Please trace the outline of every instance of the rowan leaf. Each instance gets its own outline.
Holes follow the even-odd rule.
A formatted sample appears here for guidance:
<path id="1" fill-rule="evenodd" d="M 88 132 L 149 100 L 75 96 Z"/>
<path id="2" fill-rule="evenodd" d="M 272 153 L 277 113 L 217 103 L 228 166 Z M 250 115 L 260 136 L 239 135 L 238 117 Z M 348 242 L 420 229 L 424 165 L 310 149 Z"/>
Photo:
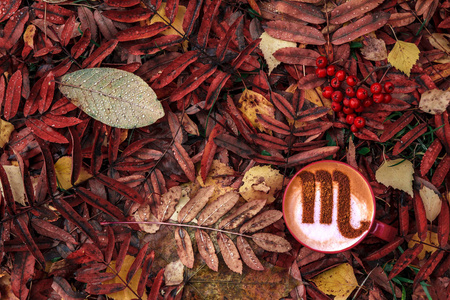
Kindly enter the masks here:
<path id="1" fill-rule="evenodd" d="M 319 289 L 326 294 L 335 296 L 334 299 L 337 300 L 345 300 L 352 292 L 358 285 L 357 279 L 354 274 L 353 268 L 349 263 L 345 263 L 338 266 L 328 270 L 311 279 L 315 283 Z"/>
<path id="2" fill-rule="evenodd" d="M 259 47 L 263 53 L 265 61 L 268 65 L 269 69 L 269 74 L 282 62 L 275 58 L 273 54 L 278 50 L 288 47 L 297 47 L 295 42 L 286 41 L 272 37 L 265 32 L 260 36 L 261 40 Z"/>
<path id="3" fill-rule="evenodd" d="M 388 55 L 387 59 L 389 63 L 400 71 L 404 73 L 409 77 L 411 70 L 413 66 L 419 58 L 420 49 L 413 43 L 406 42 L 397 40 L 393 48 Z"/>
<path id="4" fill-rule="evenodd" d="M 61 78 L 61 83 L 59 88 L 64 95 L 91 117 L 113 127 L 129 129 L 147 126 L 152 124 L 165 115 L 164 111 L 153 90 L 139 77 L 131 73 L 117 69 L 107 68 L 95 68 L 76 71 L 66 75 Z"/>
<path id="5" fill-rule="evenodd" d="M 424 246 L 421 252 L 417 256 L 420 260 L 424 259 L 427 252 L 431 254 L 435 252 L 439 247 L 438 234 L 434 232 L 428 231 L 427 232 L 426 240 L 422 241 Z M 417 233 L 412 236 L 410 241 L 408 243 L 408 248 L 413 248 L 416 244 L 421 243 Z"/>
<path id="6" fill-rule="evenodd" d="M 404 191 L 413 197 L 413 190 L 412 185 L 414 169 L 412 164 L 410 161 L 402 159 L 394 159 L 396 160 L 385 161 L 376 172 L 375 176 L 377 181 L 385 185 Z"/>

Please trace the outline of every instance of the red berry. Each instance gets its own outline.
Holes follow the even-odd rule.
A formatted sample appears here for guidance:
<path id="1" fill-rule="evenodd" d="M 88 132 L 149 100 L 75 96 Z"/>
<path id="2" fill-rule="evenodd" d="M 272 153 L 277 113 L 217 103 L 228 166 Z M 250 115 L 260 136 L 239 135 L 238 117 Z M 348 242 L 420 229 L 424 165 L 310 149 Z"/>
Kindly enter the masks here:
<path id="1" fill-rule="evenodd" d="M 333 77 L 331 81 L 331 83 L 330 83 L 333 88 L 339 88 L 341 84 L 341 82 L 335 77 Z"/>
<path id="2" fill-rule="evenodd" d="M 357 92 L 356 93 L 356 97 L 361 100 L 363 100 L 367 98 L 368 97 L 368 93 L 366 89 L 362 88 L 358 88 Z"/>
<path id="3" fill-rule="evenodd" d="M 363 117 L 359 116 L 354 119 L 354 125 L 359 129 L 364 127 L 366 123 L 365 119 Z"/>
<path id="4" fill-rule="evenodd" d="M 325 98 L 330 99 L 332 94 L 334 91 L 334 90 L 331 86 L 328 86 L 324 87 L 324 88 L 322 92 L 322 96 Z"/>
<path id="5" fill-rule="evenodd" d="M 359 99 L 355 98 L 351 98 L 349 103 L 349 107 L 355 109 L 361 106 L 361 101 Z"/>
<path id="6" fill-rule="evenodd" d="M 392 99 L 392 98 L 391 94 L 384 94 L 383 101 L 383 103 L 389 103 Z"/>
<path id="7" fill-rule="evenodd" d="M 355 111 L 351 108 L 346 106 L 344 106 L 342 110 L 344 113 L 348 115 L 349 114 L 351 114 Z"/>
<path id="8" fill-rule="evenodd" d="M 394 91 L 395 87 L 393 83 L 388 81 L 388 83 L 387 81 L 384 85 L 384 91 L 387 93 L 392 93 Z"/>
<path id="9" fill-rule="evenodd" d="M 363 105 L 361 106 L 366 107 L 370 107 L 372 104 L 372 100 L 369 98 L 368 98 L 363 101 Z"/>
<path id="10" fill-rule="evenodd" d="M 356 117 L 356 114 L 352 113 L 353 114 L 348 114 L 346 117 L 346 123 L 350 124 L 354 124 L 354 121 Z"/>
<path id="11" fill-rule="evenodd" d="M 331 65 L 327 67 L 327 74 L 328 76 L 332 76 L 335 75 L 336 71 L 336 69 L 335 65 Z"/>
<path id="12" fill-rule="evenodd" d="M 344 106 L 349 107 L 350 105 L 350 99 L 348 98 L 344 98 L 343 103 Z"/>
<path id="13" fill-rule="evenodd" d="M 340 119 L 341 117 L 341 119 L 345 118 L 345 112 L 344 114 L 341 110 L 340 112 L 337 113 L 339 114 L 337 114 Z"/>
<path id="14" fill-rule="evenodd" d="M 351 75 L 347 77 L 346 81 L 349 86 L 354 86 L 356 85 L 358 81 L 356 77 Z"/>
<path id="15" fill-rule="evenodd" d="M 380 93 L 381 94 L 374 94 L 372 97 L 374 102 L 377 103 L 382 103 L 384 99 L 384 94 Z"/>
<path id="16" fill-rule="evenodd" d="M 328 64 L 327 58 L 323 56 L 319 56 L 316 60 L 316 66 L 319 68 L 325 68 Z"/>
<path id="17" fill-rule="evenodd" d="M 335 77 L 340 81 L 344 81 L 346 77 L 346 75 L 345 71 L 341 70 L 340 70 L 335 73 Z"/>
<path id="18" fill-rule="evenodd" d="M 354 133 L 356 133 L 360 130 L 354 125 L 355 124 L 351 125 L 350 130 Z"/>
<path id="19" fill-rule="evenodd" d="M 315 72 L 317 76 L 317 77 L 321 78 L 325 78 L 327 76 L 326 71 L 326 69 L 324 68 L 317 68 L 315 71 Z"/>
<path id="20" fill-rule="evenodd" d="M 331 109 L 335 112 L 340 112 L 342 109 L 342 105 L 338 102 L 332 102 L 331 105 Z"/>
<path id="21" fill-rule="evenodd" d="M 335 91 L 333 92 L 331 97 L 332 101 L 336 102 L 340 102 L 342 101 L 344 97 L 342 92 L 340 91 Z"/>
<path id="22" fill-rule="evenodd" d="M 356 93 L 355 92 L 353 88 L 353 87 L 350 86 L 346 88 L 345 92 L 348 97 L 354 97 Z"/>
<path id="23" fill-rule="evenodd" d="M 359 113 L 364 111 L 364 106 L 362 105 L 354 109 L 354 113 L 355 112 Z"/>
<path id="24" fill-rule="evenodd" d="M 370 90 L 372 94 L 378 94 L 382 92 L 382 87 L 380 83 L 374 83 L 370 86 Z"/>

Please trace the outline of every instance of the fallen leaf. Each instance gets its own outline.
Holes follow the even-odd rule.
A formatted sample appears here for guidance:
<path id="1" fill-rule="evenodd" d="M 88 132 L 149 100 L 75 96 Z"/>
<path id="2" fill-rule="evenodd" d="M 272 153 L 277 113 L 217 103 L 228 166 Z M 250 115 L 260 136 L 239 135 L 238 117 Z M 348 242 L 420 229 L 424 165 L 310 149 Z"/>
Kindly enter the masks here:
<path id="1" fill-rule="evenodd" d="M 264 58 L 268 65 L 269 69 L 269 75 L 281 62 L 276 59 L 273 55 L 277 50 L 288 47 L 296 47 L 296 43 L 282 40 L 272 37 L 265 32 L 260 35 L 261 41 L 259 47 L 263 54 Z"/>
<path id="2" fill-rule="evenodd" d="M 242 113 L 251 123 L 255 128 L 272 135 L 272 130 L 264 128 L 258 121 L 257 114 L 269 116 L 275 119 L 275 110 L 273 104 L 268 101 L 264 96 L 260 94 L 247 89 L 245 89 L 240 98 L 237 107 Z"/>
<path id="3" fill-rule="evenodd" d="M 385 161 L 376 172 L 376 180 L 384 185 L 392 187 L 406 192 L 413 198 L 413 177 L 414 169 L 412 164 L 410 161 L 402 159 L 394 159 L 396 160 Z"/>
<path id="4" fill-rule="evenodd" d="M 182 283 L 184 278 L 183 276 L 184 274 L 184 266 L 180 260 L 179 260 L 172 262 L 167 265 L 164 271 L 165 284 L 168 286 L 178 285 Z"/>
<path id="5" fill-rule="evenodd" d="M 361 52 L 365 59 L 373 61 L 378 61 L 383 60 L 387 58 L 387 54 L 386 45 L 384 41 L 385 40 L 368 37 L 370 38 L 365 39 L 364 45 L 361 49 Z"/>
<path id="6" fill-rule="evenodd" d="M 338 266 L 328 270 L 322 273 L 311 279 L 317 286 L 319 290 L 320 290 L 326 294 L 335 296 L 334 300 L 345 300 L 352 292 L 358 285 L 356 278 L 353 271 L 353 267 L 349 263 L 345 263 Z"/>
<path id="7" fill-rule="evenodd" d="M 437 60 L 435 60 L 435 62 L 440 63 L 446 63 L 450 62 L 450 55 L 448 54 L 450 51 L 450 43 L 449 38 L 450 40 L 450 34 L 436 33 L 432 33 L 428 38 L 429 41 L 432 46 L 446 53 L 447 54 Z"/>
<path id="8" fill-rule="evenodd" d="M 159 220 L 151 213 L 150 208 L 148 204 L 145 204 L 140 206 L 138 210 L 133 215 L 136 222 L 159 222 Z M 156 233 L 159 229 L 161 225 L 159 224 L 144 223 L 140 223 L 138 224 L 142 231 L 149 233 Z"/>
<path id="9" fill-rule="evenodd" d="M 441 210 L 442 204 L 442 202 L 439 195 L 434 191 L 428 187 L 424 185 L 422 185 L 419 191 L 421 197 L 424 204 L 427 219 L 431 222 L 434 221 L 439 214 Z"/>
<path id="10" fill-rule="evenodd" d="M 218 160 L 213 160 L 211 167 L 205 181 L 202 179 L 200 174 L 196 177 L 201 187 L 215 186 L 215 190 L 213 195 L 209 201 L 210 202 L 216 201 L 215 200 L 226 193 L 234 190 L 230 185 L 235 177 L 235 171 L 230 167 L 223 163 Z"/>
<path id="11" fill-rule="evenodd" d="M 425 240 L 423 242 L 423 248 L 421 252 L 417 257 L 421 260 L 425 258 L 426 253 L 428 252 L 431 254 L 435 252 L 439 247 L 438 234 L 430 231 L 427 231 L 427 236 Z M 415 246 L 420 240 L 418 236 L 418 232 L 412 236 L 410 241 L 408 243 L 408 248 L 411 248 Z"/>
<path id="12" fill-rule="evenodd" d="M 70 189 L 72 186 L 71 182 L 72 162 L 72 157 L 68 156 L 65 156 L 58 159 L 54 166 L 58 183 L 60 187 L 66 190 Z M 91 178 L 93 176 L 82 166 L 80 174 L 75 184 L 79 184 Z"/>
<path id="13" fill-rule="evenodd" d="M 413 43 L 406 42 L 398 40 L 391 51 L 388 56 L 388 61 L 391 65 L 407 75 L 409 78 L 411 70 L 413 66 L 419 58 L 420 49 Z"/>
<path id="14" fill-rule="evenodd" d="M 143 269 L 139 268 L 129 282 L 127 287 L 123 290 L 115 293 L 107 294 L 107 296 L 114 299 L 127 300 L 136 299 L 136 293 L 142 271 Z M 126 255 L 120 271 L 116 277 L 110 280 L 104 282 L 101 284 L 111 284 L 118 283 L 123 284 L 128 272 L 134 261 L 135 257 L 128 255 Z M 116 261 L 114 260 L 108 265 L 111 267 L 106 269 L 106 272 L 111 273 L 116 269 Z M 145 300 L 147 299 L 147 295 L 145 291 L 141 298 Z"/>
<path id="15" fill-rule="evenodd" d="M 305 90 L 305 99 L 313 103 L 318 106 L 331 107 L 331 100 L 326 98 L 322 96 L 322 91 L 320 87 L 318 87 L 314 89 Z"/>
<path id="16" fill-rule="evenodd" d="M 447 108 L 450 104 L 450 90 L 445 91 L 438 89 L 431 89 L 433 90 L 428 90 L 423 93 L 420 100 L 419 107 L 423 112 L 433 114 L 439 114 L 445 112 Z"/>
<path id="17" fill-rule="evenodd" d="M 25 206 L 25 191 L 24 184 L 21 172 L 19 166 L 9 165 L 3 165 L 3 167 L 6 173 L 8 178 L 9 184 L 12 190 L 14 201 L 21 204 Z M 1 190 L 3 197 L 3 187 L 1 181 L 0 183 L 0 192 Z"/>
<path id="18" fill-rule="evenodd" d="M 165 31 L 161 32 L 161 34 L 166 35 L 175 35 L 184 36 L 185 33 L 182 26 L 184 17 L 186 11 L 186 7 L 181 5 L 178 6 L 178 11 L 173 23 L 171 23 L 171 28 L 165 30 Z M 155 15 L 151 18 L 150 23 L 151 24 L 158 23 L 156 22 L 161 22 L 166 24 L 170 22 L 165 13 L 166 2 L 163 2 L 160 6 Z"/>
<path id="19" fill-rule="evenodd" d="M 32 25 L 28 25 L 23 35 L 24 43 L 31 48 L 34 49 L 34 38 L 36 31 L 36 26 L 31 24 Z"/>
<path id="20" fill-rule="evenodd" d="M 11 134 L 14 130 L 14 125 L 8 122 L 1 119 L 0 120 L 0 148 L 3 148 L 5 144 L 9 142 L 9 139 Z"/>
<path id="21" fill-rule="evenodd" d="M 257 166 L 253 167 L 246 172 L 243 179 L 243 183 L 239 190 L 239 192 L 245 200 L 250 201 L 260 199 L 267 199 L 267 204 L 272 203 L 275 199 L 274 195 L 277 191 L 281 190 L 283 181 L 283 175 L 277 170 L 273 169 L 268 165 L 263 166 Z"/>

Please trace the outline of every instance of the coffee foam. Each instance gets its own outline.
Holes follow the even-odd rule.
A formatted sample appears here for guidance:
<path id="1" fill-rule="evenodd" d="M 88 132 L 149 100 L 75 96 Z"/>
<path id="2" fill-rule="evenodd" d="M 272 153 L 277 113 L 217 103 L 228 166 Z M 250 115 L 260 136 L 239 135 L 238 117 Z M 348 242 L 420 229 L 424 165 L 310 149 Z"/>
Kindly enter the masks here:
<path id="1" fill-rule="evenodd" d="M 331 224 L 320 224 L 320 217 L 321 213 L 320 184 L 316 178 L 314 205 L 314 223 L 302 223 L 303 212 L 302 201 L 302 186 L 301 181 L 297 175 L 291 183 L 288 188 L 283 207 L 287 226 L 297 239 L 306 245 L 316 250 L 328 252 L 336 252 L 351 247 L 366 235 L 368 230 L 363 231 L 360 235 L 354 238 L 347 238 L 342 235 L 338 228 L 338 207 L 337 203 L 338 193 L 338 183 L 333 180 L 333 199 L 332 220 Z M 363 178 L 357 178 L 346 171 L 343 165 L 334 163 L 337 165 L 332 166 L 312 168 L 306 170 L 314 173 L 318 170 L 325 170 L 331 173 L 336 170 L 349 174 L 351 191 L 350 209 L 351 213 L 350 219 L 350 223 L 353 228 L 359 228 L 361 225 L 361 221 L 371 222 L 373 217 L 373 200 L 368 198 L 372 195 L 367 183 Z"/>

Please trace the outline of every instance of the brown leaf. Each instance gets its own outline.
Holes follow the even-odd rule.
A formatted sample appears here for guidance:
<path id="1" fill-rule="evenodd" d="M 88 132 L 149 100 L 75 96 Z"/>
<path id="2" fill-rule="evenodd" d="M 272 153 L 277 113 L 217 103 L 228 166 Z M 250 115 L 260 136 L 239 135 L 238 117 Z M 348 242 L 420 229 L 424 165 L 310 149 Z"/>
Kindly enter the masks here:
<path id="1" fill-rule="evenodd" d="M 299 23 L 286 21 L 272 21 L 267 23 L 266 32 L 271 36 L 282 40 L 301 43 L 313 45 L 322 45 L 326 43 L 326 41 L 322 33 L 317 29 L 313 27 L 304 25 Z"/>
<path id="2" fill-rule="evenodd" d="M 189 268 L 193 268 L 194 262 L 194 254 L 190 237 L 187 231 L 182 228 L 177 228 L 175 231 L 175 239 L 177 246 L 177 252 L 181 262 L 187 267 Z"/>
<path id="3" fill-rule="evenodd" d="M 318 160 L 322 159 L 330 155 L 334 155 L 339 149 L 339 146 L 326 146 L 328 147 L 324 147 L 299 153 L 289 157 L 288 161 L 285 165 L 285 167 L 292 167 L 297 165 L 304 164 Z"/>
<path id="4" fill-rule="evenodd" d="M 68 282 L 67 280 L 62 277 L 58 276 L 55 276 L 51 285 L 52 289 L 62 298 L 66 300 L 81 300 L 86 299 L 86 295 L 85 294 L 74 291 L 73 291 L 72 287 Z"/>
<path id="5" fill-rule="evenodd" d="M 198 224 L 201 226 L 209 226 L 213 224 L 232 208 L 233 208 L 239 199 L 239 194 L 235 191 L 230 191 L 221 196 L 216 200 L 208 205 L 201 213 L 198 218 Z"/>
<path id="6" fill-rule="evenodd" d="M 251 220 L 243 225 L 240 229 L 240 233 L 252 233 L 262 229 L 274 223 L 280 219 L 283 215 L 284 214 L 280 211 L 276 210 L 267 210 L 255 217 Z"/>
<path id="7" fill-rule="evenodd" d="M 26 285 L 29 279 L 33 278 L 34 269 L 35 265 L 35 258 L 30 252 L 26 251 L 24 252 L 18 252 L 14 253 L 14 258 L 11 275 L 11 289 L 15 296 L 21 299 L 28 299 L 29 290 Z M 2 294 L 3 297 L 3 291 Z"/>
<path id="8" fill-rule="evenodd" d="M 195 236 L 198 247 L 199 252 L 202 257 L 209 268 L 217 272 L 218 270 L 218 258 L 215 252 L 215 249 L 212 241 L 208 234 L 205 231 L 198 229 L 195 234 Z"/>
<path id="9" fill-rule="evenodd" d="M 182 145 L 175 141 L 174 142 L 172 148 L 173 153 L 178 163 L 190 181 L 194 182 L 195 180 L 195 168 L 193 163 L 189 155 L 186 151 L 182 146 Z"/>
<path id="10" fill-rule="evenodd" d="M 256 152 L 246 144 L 244 143 L 240 140 L 239 139 L 227 134 L 221 134 L 214 138 L 214 141 L 218 146 L 223 147 L 239 155 L 244 158 L 249 158 L 255 154 L 256 154 Z"/>
<path id="11" fill-rule="evenodd" d="M 241 236 L 237 236 L 237 247 L 241 256 L 242 259 L 246 265 L 252 269 L 257 271 L 261 271 L 265 269 L 263 266 L 256 255 L 253 250 L 250 246 L 246 239 Z"/>
<path id="12" fill-rule="evenodd" d="M 174 214 L 176 205 L 177 205 L 179 200 L 181 196 L 182 188 L 179 186 L 175 186 L 171 188 L 161 197 L 160 203 L 157 206 L 156 214 L 156 218 L 161 221 L 166 221 Z"/>
<path id="13" fill-rule="evenodd" d="M 228 230 L 234 229 L 236 228 L 254 216 L 264 207 L 266 203 L 266 199 L 261 199 L 259 200 L 254 200 L 247 203 L 241 206 L 233 213 L 222 220 L 219 224 L 218 228 Z"/>
<path id="14" fill-rule="evenodd" d="M 275 4 L 275 8 L 279 13 L 283 13 L 297 19 L 299 19 L 308 23 L 315 24 L 321 24 L 326 22 L 325 16 L 318 6 L 315 6 L 310 4 L 298 2 L 278 1 Z"/>
<path id="15" fill-rule="evenodd" d="M 190 199 L 187 203 L 180 211 L 178 215 L 178 223 L 187 223 L 193 220 L 208 202 L 214 192 L 215 188 L 214 186 L 209 186 L 200 189 L 193 198 Z"/>
<path id="16" fill-rule="evenodd" d="M 331 12 L 330 24 L 342 24 L 352 19 L 362 16 L 375 8 L 384 1 L 382 0 L 351 0 L 340 5 L 335 8 Z"/>
<path id="17" fill-rule="evenodd" d="M 224 260 L 226 264 L 232 271 L 237 273 L 242 274 L 243 265 L 241 260 L 237 249 L 232 240 L 226 235 L 220 232 L 217 235 L 217 239 L 220 250 Z"/>
<path id="18" fill-rule="evenodd" d="M 285 252 L 290 251 L 292 248 L 289 242 L 285 239 L 284 238 L 274 234 L 266 233 L 257 233 L 252 235 L 253 241 L 260 247 L 267 251 L 274 252 L 282 253 Z"/>

